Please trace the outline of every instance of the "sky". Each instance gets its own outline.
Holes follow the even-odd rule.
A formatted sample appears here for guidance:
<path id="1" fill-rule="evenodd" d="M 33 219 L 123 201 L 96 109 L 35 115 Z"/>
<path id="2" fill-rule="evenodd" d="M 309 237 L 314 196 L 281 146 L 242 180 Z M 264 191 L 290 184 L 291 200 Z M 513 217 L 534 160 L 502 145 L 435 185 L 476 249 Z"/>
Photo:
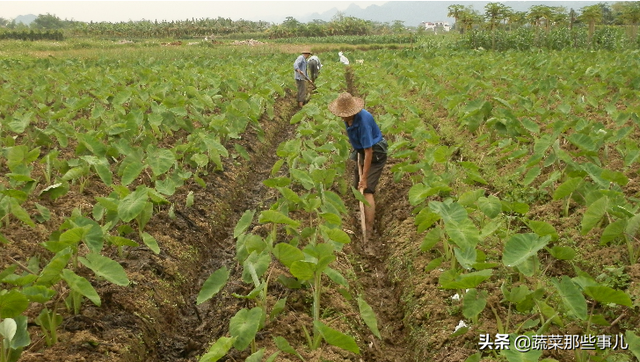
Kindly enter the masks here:
<path id="1" fill-rule="evenodd" d="M 258 1 L 124 1 L 8 1 L 0 0 L 0 18 L 13 19 L 18 16 L 32 14 L 37 15 L 50 13 L 64 20 L 71 20 L 87 22 L 121 22 L 145 20 L 179 20 L 222 17 L 234 20 L 242 19 L 255 21 L 288 16 L 299 17 L 316 12 L 320 13 L 335 8 L 339 10 L 345 10 L 352 2 L 364 9 L 371 4 L 382 5 L 385 1 Z"/>

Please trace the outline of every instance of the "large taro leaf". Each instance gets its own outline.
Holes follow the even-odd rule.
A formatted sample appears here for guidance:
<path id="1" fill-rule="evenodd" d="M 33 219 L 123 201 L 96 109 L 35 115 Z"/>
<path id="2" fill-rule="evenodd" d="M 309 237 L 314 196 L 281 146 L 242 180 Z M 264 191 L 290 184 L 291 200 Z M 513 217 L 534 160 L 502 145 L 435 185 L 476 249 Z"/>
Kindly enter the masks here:
<path id="1" fill-rule="evenodd" d="M 587 209 L 584 214 L 581 224 L 581 234 L 585 235 L 599 223 L 606 213 L 607 208 L 608 204 L 608 197 L 604 196 L 599 199 L 591 204 Z"/>
<path id="2" fill-rule="evenodd" d="M 88 253 L 85 258 L 79 257 L 81 263 L 93 271 L 96 275 L 104 278 L 112 283 L 122 286 L 127 286 L 130 282 L 124 269 L 119 263 L 109 258 L 96 253 Z"/>
<path id="3" fill-rule="evenodd" d="M 249 227 L 250 226 L 254 216 L 255 212 L 255 210 L 247 210 L 242 216 L 236 225 L 234 229 L 234 238 L 236 238 L 246 231 Z"/>
<path id="4" fill-rule="evenodd" d="M 629 296 L 625 292 L 618 290 L 605 286 L 597 285 L 599 286 L 591 286 L 584 288 L 584 292 L 589 296 L 595 300 L 603 304 L 608 304 L 612 303 L 616 304 L 630 307 L 632 306 L 632 302 Z"/>
<path id="5" fill-rule="evenodd" d="M 528 233 L 530 234 L 518 234 L 514 235 L 506 242 L 503 254 L 503 263 L 509 267 L 514 267 L 519 265 L 524 262 L 530 257 L 534 255 L 541 249 L 547 245 L 551 237 L 547 235 L 548 236 L 541 237 L 536 234 Z"/>
<path id="6" fill-rule="evenodd" d="M 461 248 L 475 247 L 480 241 L 480 233 L 479 231 L 470 219 L 466 218 L 459 222 L 455 222 L 451 221 L 445 224 L 445 230 L 447 234 L 454 243 Z"/>
<path id="7" fill-rule="evenodd" d="M 18 316 L 23 312 L 29 307 L 29 301 L 27 297 L 22 293 L 15 289 L 4 294 L 0 295 L 0 319 L 5 318 L 14 318 Z"/>
<path id="8" fill-rule="evenodd" d="M 159 149 L 150 147 L 147 151 L 147 163 L 151 168 L 153 173 L 156 177 L 165 173 L 171 168 L 176 161 L 175 156 L 171 150 L 163 149 Z"/>
<path id="9" fill-rule="evenodd" d="M 223 266 L 210 275 L 203 285 L 198 295 L 196 303 L 198 305 L 208 300 L 218 293 L 226 284 L 230 273 L 226 266 Z"/>
<path id="10" fill-rule="evenodd" d="M 378 329 L 378 324 L 376 316 L 373 310 L 370 306 L 365 300 L 358 296 L 358 305 L 361 317 L 362 317 L 366 324 L 375 336 L 381 339 L 381 335 Z"/>
<path id="11" fill-rule="evenodd" d="M 361 354 L 359 348 L 353 337 L 347 335 L 337 330 L 331 328 L 319 321 L 314 321 L 314 326 L 315 328 L 325 340 L 328 343 L 332 345 L 357 354 Z"/>
<path id="12" fill-rule="evenodd" d="M 147 187 L 141 185 L 132 193 L 123 198 L 118 204 L 118 217 L 125 222 L 129 222 L 137 217 L 145 208 L 148 197 L 148 192 Z"/>
<path id="13" fill-rule="evenodd" d="M 67 283 L 72 290 L 86 297 L 90 300 L 97 306 L 101 306 L 101 301 L 99 296 L 89 281 L 82 277 L 77 275 L 72 271 L 68 269 L 64 269 L 62 272 L 62 277 Z"/>
<path id="14" fill-rule="evenodd" d="M 469 319 L 473 319 L 477 316 L 483 311 L 486 306 L 487 302 L 487 291 L 483 290 L 479 292 L 476 288 L 472 288 L 468 290 L 463 299 L 463 313 L 464 317 Z"/>
<path id="15" fill-rule="evenodd" d="M 457 222 L 461 222 L 469 216 L 465 208 L 460 204 L 455 202 L 453 203 L 433 201 L 429 203 L 429 208 L 436 213 L 443 219 L 445 223 Z"/>
<path id="16" fill-rule="evenodd" d="M 567 309 L 573 314 L 582 320 L 586 320 L 588 316 L 587 305 L 586 300 L 578 287 L 566 274 L 560 281 L 553 279 L 551 280 L 553 284 L 558 291 L 562 301 Z"/>
<path id="17" fill-rule="evenodd" d="M 303 252 L 299 249 L 287 243 L 279 243 L 274 247 L 273 252 L 274 256 L 284 265 L 290 269 L 294 262 L 304 260 L 304 256 Z"/>
<path id="18" fill-rule="evenodd" d="M 468 289 L 477 287 L 481 283 L 491 277 L 493 271 L 489 269 L 464 274 L 460 274 L 454 270 L 449 270 L 444 272 L 440 275 L 439 282 L 442 288 L 447 289 Z"/>
<path id="19" fill-rule="evenodd" d="M 229 325 L 229 334 L 236 339 L 233 345 L 238 351 L 244 351 L 255 337 L 258 330 L 262 314 L 262 310 L 260 307 L 256 307 L 250 310 L 245 308 L 239 311 L 235 316 L 231 318 Z"/>
<path id="20" fill-rule="evenodd" d="M 491 195 L 487 198 L 481 197 L 477 200 L 478 206 L 483 213 L 488 217 L 492 219 L 498 216 L 502 211 L 502 204 L 499 198 L 495 196 Z"/>
<path id="21" fill-rule="evenodd" d="M 236 337 L 220 337 L 199 360 L 199 362 L 215 362 L 219 360 L 226 355 L 233 345 L 236 340 Z"/>

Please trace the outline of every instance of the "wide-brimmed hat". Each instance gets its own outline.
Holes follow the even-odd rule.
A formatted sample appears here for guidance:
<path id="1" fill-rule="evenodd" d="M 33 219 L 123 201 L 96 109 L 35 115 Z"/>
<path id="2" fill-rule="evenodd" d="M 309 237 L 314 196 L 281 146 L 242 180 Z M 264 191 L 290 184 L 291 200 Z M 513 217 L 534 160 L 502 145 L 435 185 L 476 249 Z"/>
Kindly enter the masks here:
<path id="1" fill-rule="evenodd" d="M 313 53 L 309 50 L 304 50 L 300 53 L 305 54 L 311 54 Z"/>
<path id="2" fill-rule="evenodd" d="M 364 107 L 364 100 L 361 98 L 352 96 L 350 93 L 344 92 L 339 95 L 337 99 L 330 103 L 328 107 L 331 112 L 335 115 L 339 117 L 347 117 L 352 116 L 356 114 L 361 111 Z"/>

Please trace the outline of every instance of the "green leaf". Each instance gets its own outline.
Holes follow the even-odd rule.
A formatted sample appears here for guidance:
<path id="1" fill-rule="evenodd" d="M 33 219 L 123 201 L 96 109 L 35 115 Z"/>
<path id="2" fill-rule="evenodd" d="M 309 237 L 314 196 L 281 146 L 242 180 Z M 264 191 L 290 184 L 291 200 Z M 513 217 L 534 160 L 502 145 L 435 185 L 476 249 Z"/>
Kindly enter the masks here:
<path id="1" fill-rule="evenodd" d="M 311 179 L 310 175 L 303 171 L 296 169 L 290 169 L 291 176 L 303 186 L 306 190 L 310 190 L 314 187 L 314 183 L 312 177 Z"/>
<path id="2" fill-rule="evenodd" d="M 487 198 L 481 197 L 477 200 L 478 206 L 483 213 L 488 217 L 492 219 L 498 216 L 502 211 L 502 205 L 500 200 L 495 196 L 491 195 Z"/>
<path id="3" fill-rule="evenodd" d="M 298 279 L 302 281 L 306 280 L 310 280 L 313 278 L 315 270 L 315 265 L 312 263 L 304 261 L 294 261 L 291 265 L 290 270 L 291 274 Z"/>
<path id="4" fill-rule="evenodd" d="M 554 277 L 550 280 L 558 291 L 562 301 L 566 308 L 583 321 L 586 321 L 588 317 L 588 313 L 586 300 L 578 287 L 566 274 L 559 282 Z"/>
<path id="5" fill-rule="evenodd" d="M 357 300 L 360 314 L 366 324 L 375 336 L 381 339 L 380 333 L 378 329 L 378 324 L 377 319 L 373 310 L 367 302 L 359 296 Z"/>
<path id="6" fill-rule="evenodd" d="M 280 212 L 273 210 L 266 210 L 261 212 L 259 219 L 259 223 L 270 223 L 268 222 L 275 223 L 286 224 L 294 227 L 298 227 L 300 223 L 288 217 Z"/>
<path id="7" fill-rule="evenodd" d="M 210 276 L 205 282 L 202 287 L 198 295 L 196 303 L 198 305 L 208 300 L 218 293 L 226 284 L 228 280 L 230 273 L 226 266 L 223 266 L 217 270 L 213 273 Z"/>
<path id="8" fill-rule="evenodd" d="M 598 302 L 605 304 L 613 303 L 616 304 L 630 307 L 632 306 L 632 302 L 629 296 L 625 292 L 618 290 L 605 286 L 591 286 L 584 288 L 584 293 Z"/>
<path id="9" fill-rule="evenodd" d="M 304 360 L 300 355 L 289 343 L 284 337 L 278 336 L 273 339 L 276 345 L 276 346 L 280 351 L 294 355 L 298 356 L 300 359 L 304 361 Z"/>
<path id="10" fill-rule="evenodd" d="M 536 220 L 527 222 L 527 226 L 538 235 L 542 237 L 549 235 L 552 241 L 558 240 L 558 234 L 555 228 L 550 224 L 544 221 L 534 221 Z"/>
<path id="11" fill-rule="evenodd" d="M 553 256 L 557 259 L 562 260 L 572 260 L 576 255 L 576 253 L 574 249 L 570 247 L 555 246 L 549 250 L 552 256 Z"/>
<path id="12" fill-rule="evenodd" d="M 364 196 L 359 190 L 352 186 L 351 185 L 351 189 L 353 194 L 357 201 L 361 202 L 362 203 L 366 206 L 370 206 L 368 202 L 366 200 Z"/>
<path id="13" fill-rule="evenodd" d="M 153 236 L 146 232 L 142 232 L 142 239 L 145 245 L 151 249 L 155 254 L 159 254 L 160 252 L 160 248 L 157 241 Z"/>
<path id="14" fill-rule="evenodd" d="M 453 222 L 451 221 L 445 224 L 445 230 L 450 238 L 458 247 L 463 248 L 475 247 L 481 240 L 479 231 L 474 224 L 470 219 L 467 218 L 459 222 Z"/>
<path id="15" fill-rule="evenodd" d="M 265 352 L 265 348 L 262 348 L 245 359 L 245 362 L 261 362 Z"/>
<path id="16" fill-rule="evenodd" d="M 528 185 L 532 183 L 540 174 L 541 173 L 541 169 L 539 166 L 535 166 L 528 170 L 523 180 L 523 185 L 527 186 Z"/>
<path id="17" fill-rule="evenodd" d="M 35 227 L 35 224 L 31 219 L 27 211 L 20 206 L 17 199 L 13 198 L 10 198 L 10 205 L 11 212 L 16 218 L 24 223 L 29 226 L 34 227 Z"/>
<path id="18" fill-rule="evenodd" d="M 13 318 L 17 325 L 17 329 L 12 341 L 11 342 L 11 348 L 15 351 L 27 346 L 31 344 L 31 340 L 28 329 L 28 317 L 23 315 Z M 10 359 L 11 362 L 15 361 Z"/>
<path id="19" fill-rule="evenodd" d="M 627 219 L 621 219 L 607 225 L 603 231 L 600 240 L 600 245 L 605 245 L 617 238 L 620 238 L 624 236 L 625 230 L 627 227 Z M 636 218 L 637 215 L 631 218 L 640 220 L 640 218 Z"/>
<path id="20" fill-rule="evenodd" d="M 94 253 L 88 253 L 85 258 L 81 257 L 78 258 L 81 263 L 93 271 L 96 275 L 104 278 L 114 284 L 121 286 L 128 286 L 130 282 L 124 269 L 119 263 L 107 257 Z"/>
<path id="21" fill-rule="evenodd" d="M 327 326 L 319 321 L 314 321 L 314 326 L 327 343 L 332 345 L 357 354 L 361 354 L 359 348 L 353 338 Z"/>
<path id="22" fill-rule="evenodd" d="M 443 289 L 468 289 L 477 287 L 478 285 L 492 276 L 493 271 L 489 269 L 460 275 L 456 270 L 449 270 L 444 272 L 440 275 L 439 282 Z"/>
<path id="23" fill-rule="evenodd" d="M 123 185 L 128 185 L 132 182 L 137 179 L 140 174 L 146 167 L 143 163 L 137 160 L 130 160 L 122 170 L 121 183 Z"/>
<path id="24" fill-rule="evenodd" d="M 640 360 L 640 337 L 639 337 L 632 332 L 633 331 L 628 330 L 625 334 L 625 339 L 629 345 L 629 349 L 638 360 Z"/>
<path id="25" fill-rule="evenodd" d="M 474 288 L 468 290 L 463 298 L 463 309 L 462 307 L 464 317 L 468 319 L 474 319 L 483 311 L 486 306 L 487 302 L 487 292 L 485 291 L 478 292 L 478 290 Z"/>
<path id="26" fill-rule="evenodd" d="M 124 198 L 118 203 L 118 217 L 125 222 L 129 222 L 137 217 L 145 208 L 148 197 L 148 192 L 146 186 L 139 186 L 134 192 L 128 195 Z"/>
<path id="27" fill-rule="evenodd" d="M 337 271 L 329 267 L 326 267 L 323 271 L 332 281 L 346 288 L 350 288 L 348 282 L 344 276 Z"/>
<path id="28" fill-rule="evenodd" d="M 592 203 L 587 209 L 584 214 L 581 224 L 581 234 L 585 235 L 599 223 L 606 213 L 609 198 L 605 196 Z"/>
<path id="29" fill-rule="evenodd" d="M 272 321 L 279 315 L 284 311 L 286 304 L 287 297 L 278 300 L 274 305 L 269 315 L 269 319 Z"/>
<path id="30" fill-rule="evenodd" d="M 561 184 L 556 190 L 553 195 L 553 199 L 556 200 L 562 199 L 570 195 L 576 190 L 583 180 L 583 177 L 576 177 L 568 180 Z"/>
<path id="31" fill-rule="evenodd" d="M 425 235 L 420 247 L 421 251 L 426 252 L 430 250 L 441 240 L 442 236 L 442 230 L 439 228 L 435 228 L 431 230 Z"/>
<path id="32" fill-rule="evenodd" d="M 56 253 L 56 254 L 43 269 L 35 283 L 35 285 L 41 285 L 46 287 L 50 287 L 56 284 L 60 279 L 62 270 L 67 266 L 68 262 L 71 257 L 72 253 L 70 248 L 67 248 Z"/>
<path id="33" fill-rule="evenodd" d="M 262 314 L 262 310 L 260 307 L 256 307 L 249 310 L 244 308 L 237 313 L 234 317 L 232 317 L 229 323 L 229 332 L 231 336 L 236 338 L 236 339 L 233 345 L 238 351 L 244 351 L 255 337 L 259 327 Z"/>
<path id="34" fill-rule="evenodd" d="M 255 212 L 255 210 L 246 210 L 236 225 L 236 226 L 234 230 L 234 238 L 236 238 L 247 230 L 249 226 L 250 226 L 254 216 Z"/>
<path id="35" fill-rule="evenodd" d="M 72 271 L 68 269 L 64 269 L 62 272 L 62 277 L 73 291 L 77 292 L 82 295 L 86 297 L 90 300 L 97 306 L 101 306 L 101 301 L 99 296 L 89 281 L 82 277 L 77 275 Z"/>
<path id="36" fill-rule="evenodd" d="M 550 239 L 550 236 L 541 237 L 535 234 L 515 234 L 506 242 L 503 254 L 503 264 L 509 267 L 514 267 L 519 265 L 526 261 L 530 257 L 537 254 L 538 251 L 546 246 Z"/>
<path id="37" fill-rule="evenodd" d="M 146 161 L 151 168 L 153 173 L 156 177 L 165 173 L 171 168 L 176 161 L 176 158 L 171 150 L 163 149 L 154 149 L 149 152 L 148 153 Z"/>
<path id="38" fill-rule="evenodd" d="M 335 228 L 333 229 L 323 228 L 323 231 L 326 232 L 326 233 L 330 240 L 341 244 L 347 244 L 351 242 L 349 235 L 347 233 L 340 229 Z"/>
<path id="39" fill-rule="evenodd" d="M 468 214 L 465 208 L 460 204 L 456 202 L 450 203 L 446 203 L 433 201 L 429 203 L 429 208 L 441 216 L 445 223 L 452 223 L 450 222 L 458 223 L 468 218 Z"/>
<path id="40" fill-rule="evenodd" d="M 274 256 L 284 265 L 289 268 L 291 268 L 292 263 L 298 261 L 304 260 L 304 256 L 303 252 L 299 249 L 287 243 L 279 243 L 274 247 L 273 252 Z"/>
<path id="41" fill-rule="evenodd" d="M 233 345 L 236 340 L 236 337 L 221 337 L 210 347 L 207 353 L 202 356 L 199 360 L 199 362 L 215 362 L 226 355 Z"/>
<path id="42" fill-rule="evenodd" d="M 6 293 L 0 295 L 0 318 L 13 318 L 17 317 L 26 310 L 29 306 L 29 301 L 27 297 L 19 291 L 14 289 Z"/>

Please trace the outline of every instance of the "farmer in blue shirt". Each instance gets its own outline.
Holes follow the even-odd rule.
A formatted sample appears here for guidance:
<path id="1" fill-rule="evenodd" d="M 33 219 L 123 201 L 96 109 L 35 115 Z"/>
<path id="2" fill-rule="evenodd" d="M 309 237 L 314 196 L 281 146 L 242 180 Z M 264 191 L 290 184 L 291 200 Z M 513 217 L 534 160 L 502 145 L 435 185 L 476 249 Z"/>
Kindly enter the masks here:
<path id="1" fill-rule="evenodd" d="M 355 187 L 362 191 L 369 206 L 365 206 L 365 216 L 366 236 L 373 235 L 373 226 L 375 214 L 375 208 L 374 193 L 387 158 L 387 151 L 388 145 L 372 115 L 363 108 L 364 100 L 345 92 L 340 94 L 328 107 L 330 111 L 344 121 L 348 137 L 351 145 L 360 156 L 355 174 Z M 362 178 L 359 177 L 358 166 L 362 167 Z"/>
<path id="2" fill-rule="evenodd" d="M 296 59 L 293 65 L 294 71 L 294 78 L 296 82 L 298 92 L 297 93 L 297 100 L 300 108 L 307 102 L 306 101 L 306 81 L 309 79 L 307 73 L 307 59 L 311 54 L 311 52 L 305 49 L 300 56 Z"/>

